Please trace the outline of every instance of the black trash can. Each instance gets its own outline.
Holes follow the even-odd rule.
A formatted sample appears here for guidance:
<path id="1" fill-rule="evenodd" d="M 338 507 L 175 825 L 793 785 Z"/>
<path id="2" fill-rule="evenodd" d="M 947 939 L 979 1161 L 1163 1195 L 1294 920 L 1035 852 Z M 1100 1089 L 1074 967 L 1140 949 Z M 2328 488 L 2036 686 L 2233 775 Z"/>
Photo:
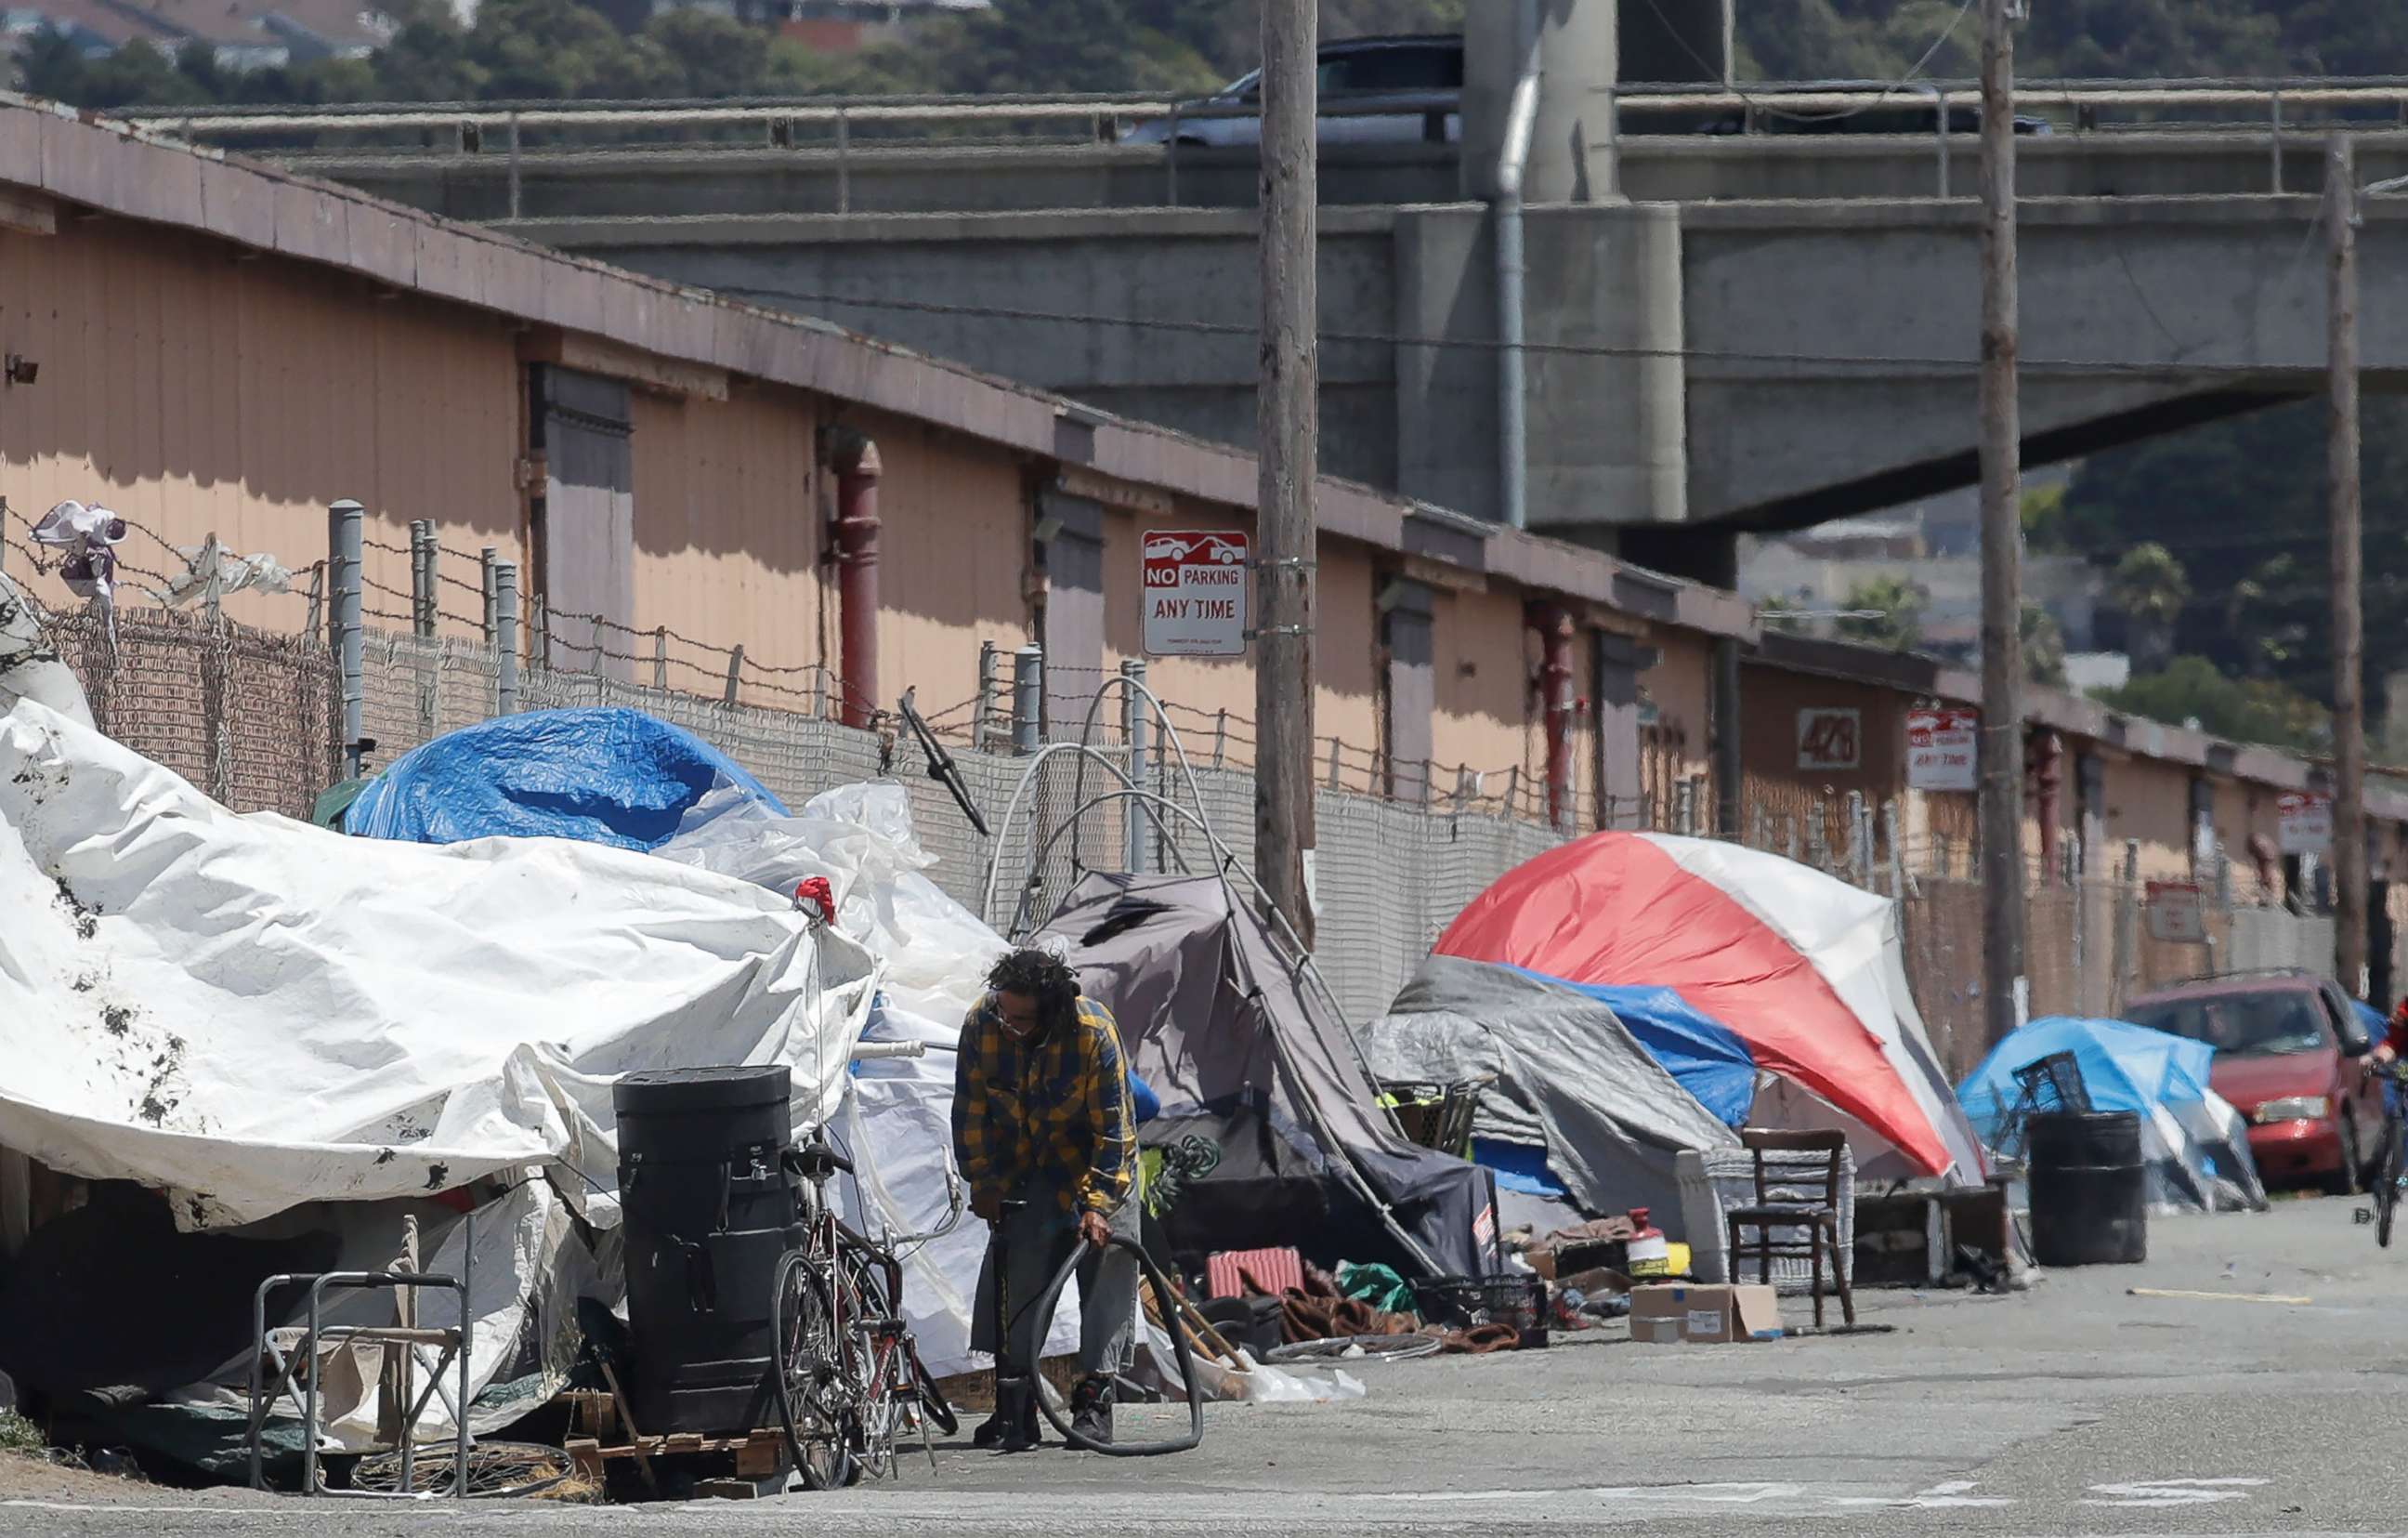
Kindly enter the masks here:
<path id="1" fill-rule="evenodd" d="M 769 1373 L 772 1366 L 771 1292 L 778 1258 L 802 1241 L 795 1185 L 781 1157 L 791 1143 L 790 1073 L 783 1065 L 651 1071 L 630 1074 L 615 1085 L 630 1344 L 627 1389 L 636 1424 L 646 1433 L 738 1434 L 778 1422 Z"/>
<path id="2" fill-rule="evenodd" d="M 2055 1112 L 2031 1114 L 2027 1125 L 2031 1242 L 2036 1261 L 2043 1267 L 2141 1263 L 2146 1257 L 2146 1171 L 2138 1113 Z"/>

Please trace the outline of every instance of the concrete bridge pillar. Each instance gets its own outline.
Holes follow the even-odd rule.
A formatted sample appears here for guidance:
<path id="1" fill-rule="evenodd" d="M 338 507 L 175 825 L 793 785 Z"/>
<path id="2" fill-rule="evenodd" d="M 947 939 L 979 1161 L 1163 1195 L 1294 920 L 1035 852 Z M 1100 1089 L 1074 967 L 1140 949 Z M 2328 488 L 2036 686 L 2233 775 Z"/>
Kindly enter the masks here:
<path id="1" fill-rule="evenodd" d="M 1512 96 L 1526 58 L 1535 50 L 1541 72 L 1536 123 L 1522 194 L 1528 204 L 1604 202 L 1620 200 L 1611 93 L 1618 72 L 1617 0 L 1478 0 L 1467 8 L 1462 169 L 1467 197 L 1484 201 L 1496 195 L 1498 165 Z"/>

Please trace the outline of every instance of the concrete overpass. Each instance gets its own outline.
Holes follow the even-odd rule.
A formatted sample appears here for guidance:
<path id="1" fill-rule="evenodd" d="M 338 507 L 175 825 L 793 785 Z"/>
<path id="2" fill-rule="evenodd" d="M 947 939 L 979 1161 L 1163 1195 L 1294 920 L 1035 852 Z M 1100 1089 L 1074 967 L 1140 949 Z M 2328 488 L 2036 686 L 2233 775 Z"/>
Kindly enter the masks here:
<path id="1" fill-rule="evenodd" d="M 1616 530 L 1634 557 L 1665 554 L 1650 526 L 1760 530 L 1801 525 L 1971 482 L 1978 209 L 1963 200 L 1549 207 L 1528 218 L 1532 521 Z M 1254 428 L 1252 220 L 1233 211 L 751 217 L 528 222 L 519 233 L 663 276 L 793 309 L 1211 438 L 1248 442 Z M 2315 390 L 2322 364 L 2325 288 L 2314 196 L 2028 200 L 2023 208 L 2024 412 L 2030 461 L 2060 459 Z M 1324 447 L 1330 470 L 1468 511 L 1493 509 L 1497 410 L 1486 210 L 1458 207 L 1329 210 L 1323 226 Z M 2408 208 L 2373 199 L 2364 235 L 2364 349 L 2372 386 L 2408 367 Z"/>
<path id="2" fill-rule="evenodd" d="M 1619 135 L 1579 115 L 1576 102 L 1542 138 L 1570 145 L 1581 170 L 1526 216 L 1529 514 L 1532 525 L 1708 580 L 1726 580 L 1733 533 L 1805 525 L 1971 482 L 1977 230 L 1971 135 Z M 1212 438 L 1249 444 L 1254 429 L 1252 152 L 1095 143 L 802 147 L 791 122 L 778 149 L 692 145 L 495 155 L 492 130 L 427 151 L 291 157 L 382 194 L 661 276 L 795 309 Z M 2279 96 L 2260 92 L 2269 124 L 2072 132 L 2021 140 L 2027 461 L 2044 463 L 2312 392 L 2323 352 L 2324 287 L 2315 228 L 2322 133 L 2284 127 Z M 1498 337 L 1492 209 L 1476 201 L 1480 146 L 1333 146 L 1325 160 L 1323 463 L 1332 471 L 1485 517 L 1498 510 Z M 2365 237 L 2365 355 L 2374 387 L 2408 367 L 2408 223 L 2374 198 Z M 2361 134 L 2358 164 L 2368 180 L 2408 173 L 2408 131 Z M 2351 87 L 2345 105 L 2408 104 L 2408 90 Z M 1477 140 L 1477 77 L 1464 96 L 1466 138 Z"/>

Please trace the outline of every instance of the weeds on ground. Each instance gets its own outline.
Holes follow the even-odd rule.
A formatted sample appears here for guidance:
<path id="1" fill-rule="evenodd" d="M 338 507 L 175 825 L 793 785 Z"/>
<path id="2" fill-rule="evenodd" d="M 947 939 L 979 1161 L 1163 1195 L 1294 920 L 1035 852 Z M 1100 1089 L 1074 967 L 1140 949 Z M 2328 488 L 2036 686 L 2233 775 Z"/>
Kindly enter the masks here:
<path id="1" fill-rule="evenodd" d="M 0 1412 L 0 1453 L 38 1454 L 46 1450 L 49 1440 L 37 1424 L 13 1412 Z"/>

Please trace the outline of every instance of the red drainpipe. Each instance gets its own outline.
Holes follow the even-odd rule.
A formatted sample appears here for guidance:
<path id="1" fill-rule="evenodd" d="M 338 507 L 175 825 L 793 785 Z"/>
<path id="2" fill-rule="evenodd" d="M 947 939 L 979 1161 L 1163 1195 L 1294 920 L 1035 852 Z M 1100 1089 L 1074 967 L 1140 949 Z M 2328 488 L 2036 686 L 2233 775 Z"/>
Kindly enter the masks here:
<path id="1" fill-rule="evenodd" d="M 1572 696 L 1575 630 L 1569 611 L 1557 604 L 1533 607 L 1530 621 L 1542 638 L 1542 654 L 1539 676 L 1540 696 L 1545 732 L 1545 778 L 1548 813 L 1551 825 L 1560 830 L 1570 828 L 1572 813 L 1572 769 L 1571 734 L 1574 707 Z"/>
<path id="2" fill-rule="evenodd" d="M 881 520 L 878 506 L 878 490 L 882 466 L 874 441 L 849 430 L 838 436 L 833 460 L 838 484 L 838 510 L 834 527 L 839 583 L 840 630 L 839 687 L 840 719 L 848 727 L 867 728 L 874 723 L 880 698 L 878 635 L 879 599 L 878 564 Z"/>
<path id="3" fill-rule="evenodd" d="M 2040 733 L 2034 745 L 2036 798 L 2036 819 L 2039 826 L 2040 853 L 2044 881 L 2055 882 L 2060 878 L 2060 832 L 2058 818 L 2063 774 L 2062 768 L 2063 748 L 2060 737 L 2056 732 Z"/>

